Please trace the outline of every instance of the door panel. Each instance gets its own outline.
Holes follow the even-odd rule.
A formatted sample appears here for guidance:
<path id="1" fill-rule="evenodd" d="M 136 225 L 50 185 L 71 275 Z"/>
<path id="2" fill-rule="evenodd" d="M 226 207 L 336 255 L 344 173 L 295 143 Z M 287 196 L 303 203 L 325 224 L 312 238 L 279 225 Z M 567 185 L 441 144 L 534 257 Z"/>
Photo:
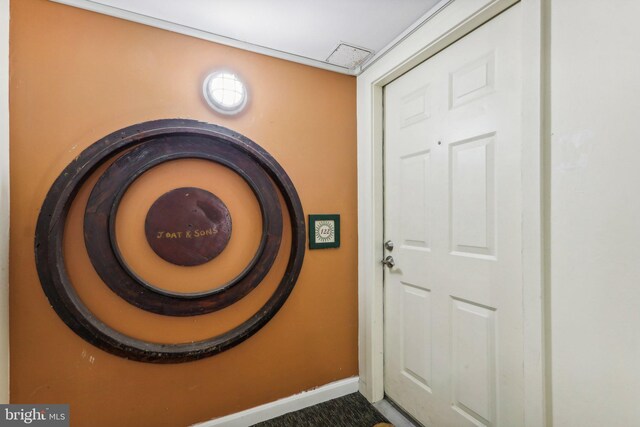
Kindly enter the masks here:
<path id="1" fill-rule="evenodd" d="M 520 51 L 520 6 L 516 5 L 385 87 L 385 239 L 393 241 L 396 246 L 384 254 L 394 256 L 396 267 L 385 269 L 385 393 L 426 426 L 494 426 L 515 427 L 523 424 L 523 368 L 521 240 Z"/>
<path id="2" fill-rule="evenodd" d="M 427 209 L 427 205 L 429 198 L 428 189 L 429 185 L 428 178 L 430 163 L 430 154 L 428 150 L 403 156 L 400 160 L 400 181 L 399 186 L 401 199 L 399 207 L 400 211 L 400 235 L 403 246 L 427 249 L 429 248 L 429 219 Z"/>
<path id="3" fill-rule="evenodd" d="M 402 283 L 402 312 L 403 317 L 402 330 L 402 341 L 401 348 L 405 350 L 403 354 L 403 374 L 426 389 L 430 389 L 431 375 L 431 330 L 430 326 L 431 316 L 430 291 Z M 413 330 L 416 324 L 428 325 L 417 334 Z"/>
<path id="4" fill-rule="evenodd" d="M 453 384 L 453 408 L 463 415 L 468 415 L 486 425 L 490 425 L 495 416 L 495 405 L 496 401 L 495 390 L 496 367 L 495 348 L 495 309 L 490 308 L 452 298 L 452 348 L 453 370 L 452 374 Z"/>
<path id="5" fill-rule="evenodd" d="M 484 255 L 490 257 L 495 257 L 495 224 L 494 141 L 495 133 L 453 143 L 449 145 L 449 150 L 451 182 L 449 198 L 451 202 L 451 249 L 455 255 Z"/>

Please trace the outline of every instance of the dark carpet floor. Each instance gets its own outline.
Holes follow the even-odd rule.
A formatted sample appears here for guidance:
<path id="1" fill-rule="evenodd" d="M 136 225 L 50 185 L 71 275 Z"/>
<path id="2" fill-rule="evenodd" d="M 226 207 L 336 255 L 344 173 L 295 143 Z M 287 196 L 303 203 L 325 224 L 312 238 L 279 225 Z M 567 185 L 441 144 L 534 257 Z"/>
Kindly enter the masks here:
<path id="1" fill-rule="evenodd" d="M 254 425 L 254 427 L 371 427 L 378 423 L 389 422 L 359 393 L 354 393 L 294 412 L 263 422 Z"/>

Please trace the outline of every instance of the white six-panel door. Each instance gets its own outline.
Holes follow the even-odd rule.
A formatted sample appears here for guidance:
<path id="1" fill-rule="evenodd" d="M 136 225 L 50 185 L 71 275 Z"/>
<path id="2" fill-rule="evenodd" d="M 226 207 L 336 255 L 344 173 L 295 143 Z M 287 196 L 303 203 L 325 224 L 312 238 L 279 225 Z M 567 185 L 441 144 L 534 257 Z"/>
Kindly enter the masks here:
<path id="1" fill-rule="evenodd" d="M 517 427 L 523 424 L 523 343 L 521 242 L 521 85 L 520 6 L 516 5 L 385 87 L 385 240 L 393 241 L 394 247 L 384 253 L 394 258 L 395 267 L 385 269 L 385 393 L 425 426 L 490 426 Z"/>

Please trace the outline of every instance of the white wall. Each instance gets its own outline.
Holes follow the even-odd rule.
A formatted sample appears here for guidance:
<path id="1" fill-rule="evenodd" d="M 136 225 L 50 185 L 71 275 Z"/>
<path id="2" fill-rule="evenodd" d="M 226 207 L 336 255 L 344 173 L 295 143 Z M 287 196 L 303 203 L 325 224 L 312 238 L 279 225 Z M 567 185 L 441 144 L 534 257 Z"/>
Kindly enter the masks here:
<path id="1" fill-rule="evenodd" d="M 7 403 L 9 398 L 9 323 L 8 278 L 9 212 L 9 102 L 8 98 L 9 80 L 9 0 L 0 0 L 0 403 Z"/>
<path id="2" fill-rule="evenodd" d="M 553 425 L 557 427 L 627 427 L 640 425 L 640 48 L 640 0 L 616 0 L 612 2 L 597 0 L 551 0 L 551 127 L 550 294 Z"/>

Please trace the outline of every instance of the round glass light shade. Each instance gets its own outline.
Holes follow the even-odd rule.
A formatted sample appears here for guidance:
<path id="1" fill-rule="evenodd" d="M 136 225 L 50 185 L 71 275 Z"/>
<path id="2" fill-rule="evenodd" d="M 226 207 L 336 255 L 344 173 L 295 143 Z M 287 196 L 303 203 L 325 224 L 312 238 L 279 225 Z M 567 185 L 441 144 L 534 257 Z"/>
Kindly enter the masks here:
<path id="1" fill-rule="evenodd" d="M 245 107 L 248 97 L 246 86 L 235 73 L 224 71 L 218 71 L 209 75 L 205 80 L 203 86 L 203 91 L 204 97 L 208 104 L 217 112 L 230 115 L 238 113 Z"/>

